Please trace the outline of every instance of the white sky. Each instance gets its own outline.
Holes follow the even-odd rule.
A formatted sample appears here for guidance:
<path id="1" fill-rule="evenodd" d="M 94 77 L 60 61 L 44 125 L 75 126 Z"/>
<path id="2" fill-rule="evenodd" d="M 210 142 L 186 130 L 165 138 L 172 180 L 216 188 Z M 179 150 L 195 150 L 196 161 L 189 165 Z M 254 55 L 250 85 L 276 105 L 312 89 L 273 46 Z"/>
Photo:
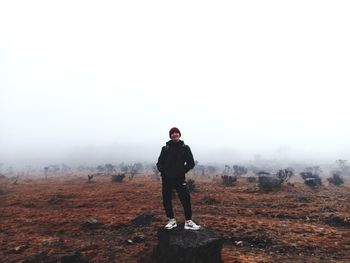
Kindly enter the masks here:
<path id="1" fill-rule="evenodd" d="M 28 1 L 2 0 L 0 6 L 0 162 L 26 164 L 36 160 L 51 161 L 72 158 L 93 161 L 95 156 L 101 162 L 107 159 L 115 160 L 117 149 L 130 146 L 129 153 L 119 154 L 119 158 L 140 157 L 153 162 L 157 158 L 161 147 L 168 138 L 168 130 L 173 126 L 178 126 L 186 143 L 190 145 L 197 160 L 205 162 L 251 158 L 256 154 L 273 154 L 277 158 L 281 155 L 333 158 L 350 158 L 350 111 L 349 106 L 350 70 L 350 1 L 100 1 Z"/>

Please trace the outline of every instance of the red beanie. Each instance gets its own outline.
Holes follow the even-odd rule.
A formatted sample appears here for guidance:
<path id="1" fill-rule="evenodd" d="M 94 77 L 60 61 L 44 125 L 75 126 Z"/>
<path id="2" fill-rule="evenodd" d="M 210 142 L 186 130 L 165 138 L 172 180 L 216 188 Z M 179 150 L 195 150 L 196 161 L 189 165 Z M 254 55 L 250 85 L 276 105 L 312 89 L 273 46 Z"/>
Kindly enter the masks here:
<path id="1" fill-rule="evenodd" d="M 181 133 L 180 130 L 176 127 L 174 127 L 170 129 L 169 133 L 169 137 L 171 138 L 171 134 L 176 132 L 180 134 L 181 137 Z"/>

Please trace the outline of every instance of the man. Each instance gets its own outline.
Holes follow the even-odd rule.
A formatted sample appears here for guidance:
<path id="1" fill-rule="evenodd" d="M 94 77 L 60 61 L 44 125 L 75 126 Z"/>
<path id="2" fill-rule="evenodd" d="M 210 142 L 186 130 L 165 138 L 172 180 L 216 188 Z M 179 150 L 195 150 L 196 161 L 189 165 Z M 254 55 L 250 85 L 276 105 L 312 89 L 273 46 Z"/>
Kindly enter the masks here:
<path id="1" fill-rule="evenodd" d="M 169 220 L 165 227 L 167 229 L 171 229 L 178 226 L 174 217 L 172 203 L 172 189 L 176 190 L 184 210 L 185 218 L 185 222 L 184 229 L 199 230 L 201 227 L 192 221 L 192 213 L 190 196 L 185 179 L 185 174 L 195 166 L 193 156 L 190 147 L 180 140 L 181 134 L 180 130 L 176 127 L 170 128 L 169 135 L 171 140 L 166 143 L 166 145 L 162 147 L 160 155 L 158 159 L 157 166 L 158 170 L 161 172 L 162 182 L 162 192 L 164 209 Z"/>

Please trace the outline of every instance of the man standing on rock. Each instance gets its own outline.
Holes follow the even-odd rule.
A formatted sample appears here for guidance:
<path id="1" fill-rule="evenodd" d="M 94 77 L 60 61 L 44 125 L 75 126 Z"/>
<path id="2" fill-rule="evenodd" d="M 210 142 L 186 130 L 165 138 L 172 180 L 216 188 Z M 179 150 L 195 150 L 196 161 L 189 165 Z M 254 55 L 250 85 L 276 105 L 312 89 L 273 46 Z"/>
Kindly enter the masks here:
<path id="1" fill-rule="evenodd" d="M 162 192 L 164 209 L 169 220 L 165 227 L 167 229 L 171 229 L 178 226 L 174 217 L 172 203 L 172 189 L 176 190 L 184 210 L 186 220 L 184 227 L 186 229 L 195 230 L 199 230 L 201 227 L 192 221 L 192 213 L 190 196 L 185 179 L 185 174 L 195 166 L 193 156 L 190 147 L 180 140 L 181 134 L 180 130 L 174 126 L 169 132 L 170 140 L 162 147 L 160 155 L 158 159 L 157 166 L 158 170 L 161 172 L 162 182 Z"/>

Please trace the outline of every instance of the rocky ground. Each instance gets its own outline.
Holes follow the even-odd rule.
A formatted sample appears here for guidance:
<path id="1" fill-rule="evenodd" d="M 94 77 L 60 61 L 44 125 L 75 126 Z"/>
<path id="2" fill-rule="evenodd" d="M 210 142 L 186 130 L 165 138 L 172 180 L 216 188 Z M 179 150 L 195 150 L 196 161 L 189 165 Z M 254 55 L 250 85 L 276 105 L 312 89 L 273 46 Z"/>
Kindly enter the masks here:
<path id="1" fill-rule="evenodd" d="M 91 182 L 87 182 L 87 176 L 77 175 L 52 177 L 47 179 L 33 177 L 20 178 L 16 184 L 5 178 L 0 179 L 0 262 L 114 262 L 151 262 L 149 258 L 157 241 L 157 230 L 166 223 L 161 200 L 160 182 L 150 176 L 144 174 L 135 176 L 133 180 L 126 178 L 120 183 L 111 181 L 111 177 L 107 176 L 94 177 Z M 192 193 L 193 214 L 196 222 L 222 236 L 224 242 L 221 259 L 226 262 L 350 262 L 350 184 L 338 187 L 326 184 L 316 189 L 307 188 L 301 181 L 295 180 L 292 185 L 284 186 L 280 191 L 268 193 L 260 192 L 255 183 L 248 183 L 245 178 L 240 178 L 233 187 L 223 187 L 218 177 L 192 177 L 195 181 L 196 192 Z M 184 220 L 181 206 L 177 198 L 173 202 L 178 221 Z"/>

